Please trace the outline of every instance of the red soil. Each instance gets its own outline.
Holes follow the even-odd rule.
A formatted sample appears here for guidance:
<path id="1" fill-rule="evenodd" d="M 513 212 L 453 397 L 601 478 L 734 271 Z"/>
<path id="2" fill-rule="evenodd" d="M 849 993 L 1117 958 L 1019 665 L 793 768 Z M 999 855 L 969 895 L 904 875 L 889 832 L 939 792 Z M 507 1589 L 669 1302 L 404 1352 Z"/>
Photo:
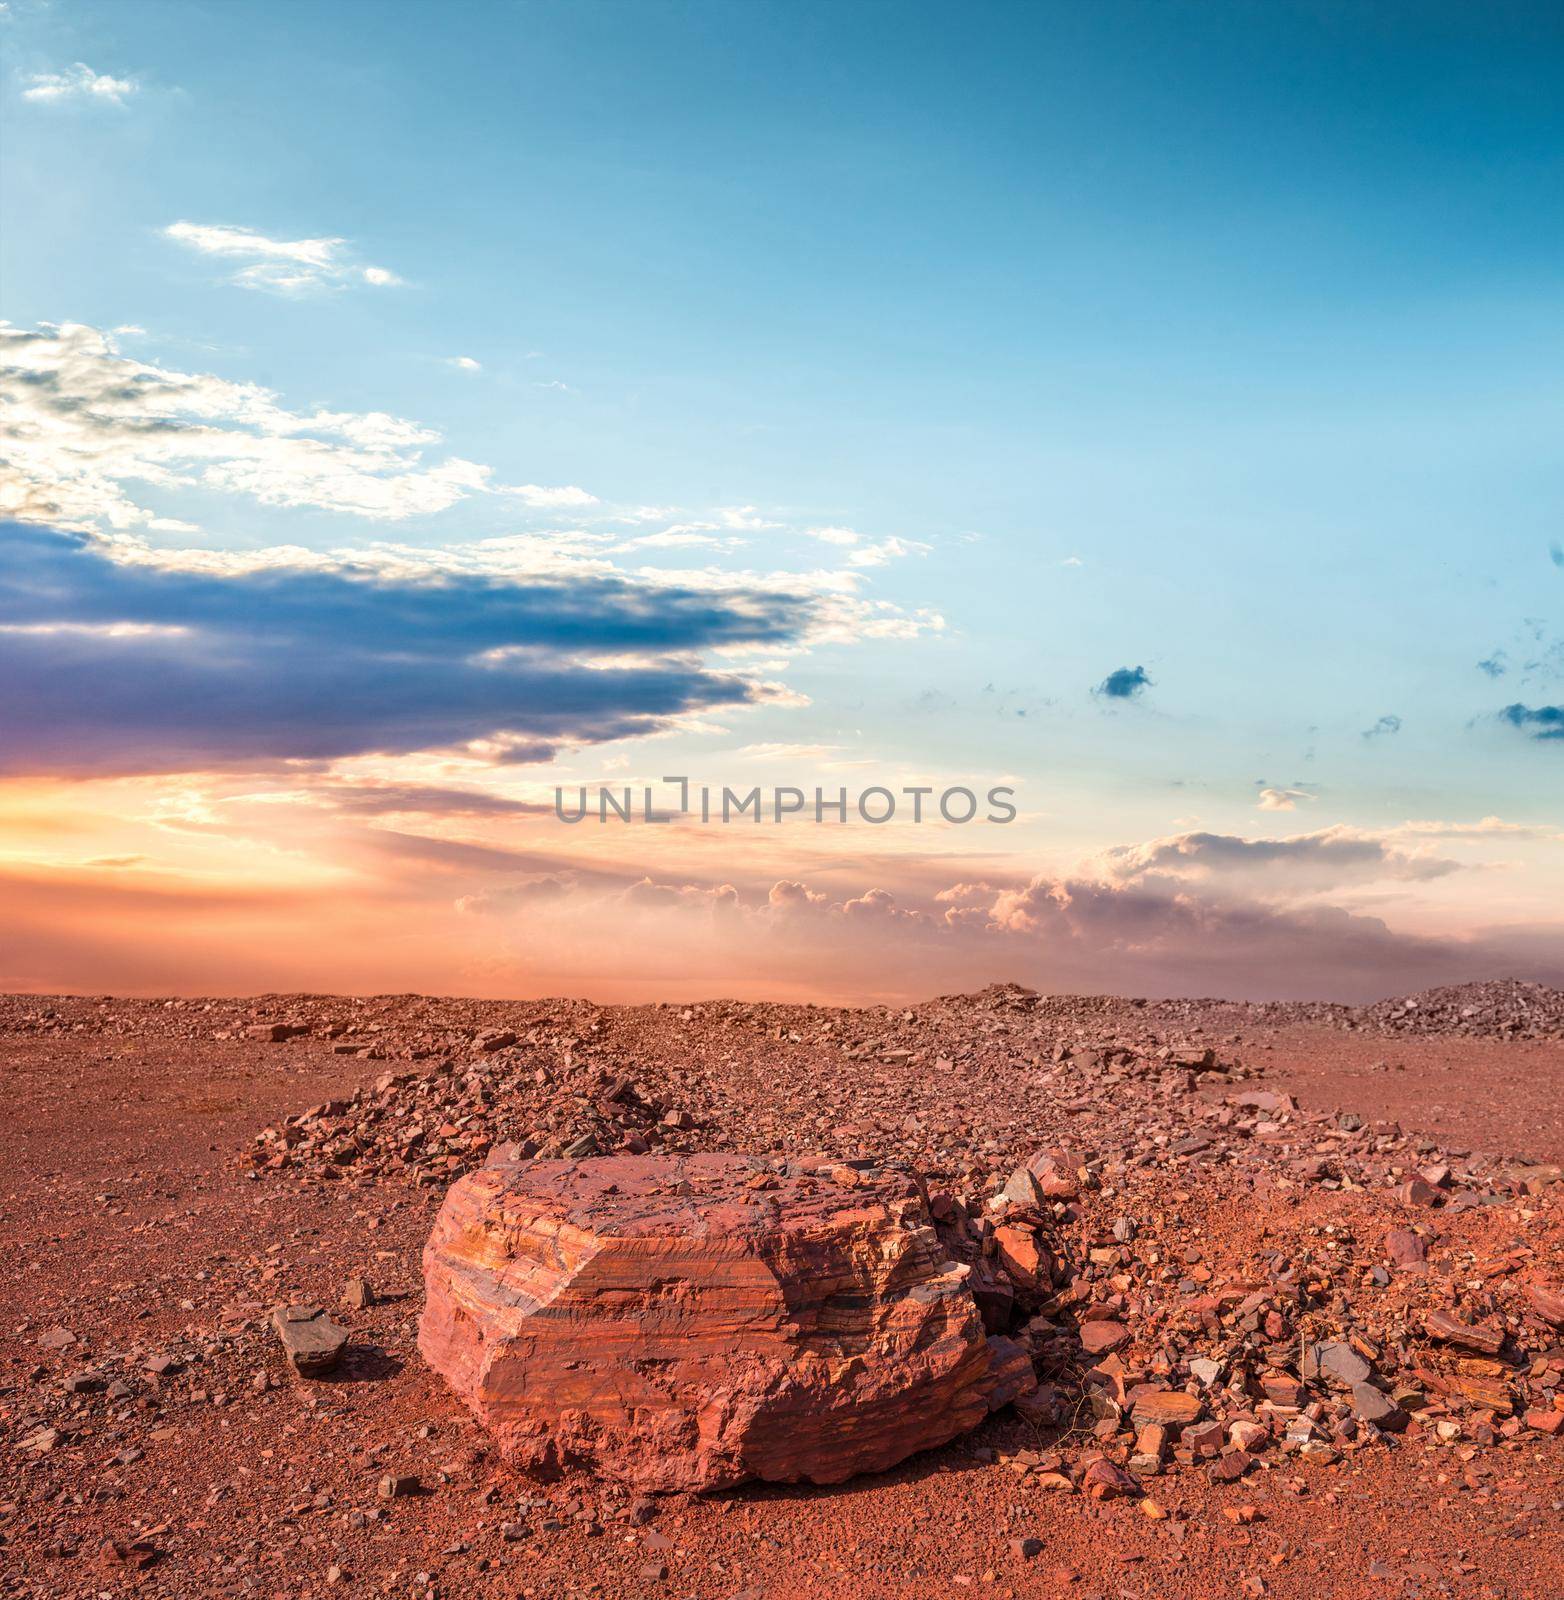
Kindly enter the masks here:
<path id="1" fill-rule="evenodd" d="M 833 1488 L 762 1487 L 645 1505 L 582 1476 L 540 1485 L 504 1467 L 460 1402 L 417 1357 L 420 1257 L 443 1186 L 395 1171 L 327 1179 L 317 1162 L 256 1175 L 251 1154 L 257 1130 L 407 1065 L 433 1031 L 506 1027 L 550 1074 L 525 1108 L 541 1132 L 562 1139 L 591 1111 L 575 1075 L 614 1067 L 694 1114 L 679 1148 L 810 1150 L 911 1159 L 955 1190 L 982 1190 L 1040 1143 L 1122 1144 L 1166 1112 L 1149 1086 L 1038 1075 L 1055 1041 L 1194 1033 L 1199 1009 L 1046 1008 L 980 996 L 899 1013 L 828 1013 L 801 1007 L 635 1008 L 413 1001 L 105 1002 L 0 999 L 0 1063 L 8 1118 L 0 1206 L 0 1595 L 508 1596 L 830 1596 L 1325 1597 L 1444 1595 L 1551 1600 L 1564 1592 L 1564 1441 L 1529 1426 L 1492 1434 L 1465 1412 L 1447 1443 L 1424 1428 L 1317 1463 L 1271 1456 L 1231 1485 L 1177 1464 L 1148 1483 L 1156 1520 L 1132 1497 L 1101 1502 L 1022 1470 L 1015 1452 L 1051 1444 L 1011 1411 L 891 1472 Z M 1294 1090 L 1304 1113 L 1348 1108 L 1455 1150 L 1496 1153 L 1472 1180 L 1474 1194 L 1512 1158 L 1564 1162 L 1564 1044 L 1437 1036 L 1366 1036 L 1211 1007 L 1206 1039 L 1264 1073 L 1263 1088 Z M 1133 1211 L 1164 1251 L 1183 1245 L 1220 1274 L 1252 1269 L 1256 1252 L 1332 1247 L 1322 1229 L 1338 1229 L 1367 1263 L 1385 1226 L 1406 1223 L 1387 1189 L 1241 1186 L 1220 1168 L 1161 1159 L 1125 1176 L 1111 1205 Z M 1521 1329 L 1515 1285 L 1561 1273 L 1562 1188 L 1543 1175 L 1486 1203 L 1432 1213 L 1437 1288 Z M 289 1376 L 264 1312 L 282 1300 L 317 1300 L 352 1332 L 351 1355 L 335 1378 L 307 1383 Z M 283 1044 L 212 1034 L 296 1014 L 318 1031 Z M 333 1054 L 319 1019 L 347 1017 L 373 1056 Z M 345 1279 L 371 1281 L 379 1302 L 361 1312 L 337 1309 Z M 111 1376 L 126 1392 L 66 1392 L 80 1373 Z M 386 1475 L 417 1476 L 419 1492 L 382 1498 Z M 1224 1099 L 1221 1084 L 1199 1087 L 1179 1116 Z"/>

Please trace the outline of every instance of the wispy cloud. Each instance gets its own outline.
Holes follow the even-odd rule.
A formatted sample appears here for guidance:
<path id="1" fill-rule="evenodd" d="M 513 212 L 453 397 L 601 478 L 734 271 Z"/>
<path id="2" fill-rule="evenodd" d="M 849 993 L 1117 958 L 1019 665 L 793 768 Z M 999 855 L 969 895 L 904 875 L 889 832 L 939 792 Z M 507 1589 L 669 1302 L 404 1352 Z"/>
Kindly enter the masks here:
<path id="1" fill-rule="evenodd" d="M 852 549 L 847 557 L 848 565 L 855 568 L 864 568 L 881 566 L 892 560 L 914 555 L 926 555 L 931 548 L 927 543 L 892 536 L 871 544 L 858 546 Z"/>
<path id="2" fill-rule="evenodd" d="M 477 360 L 469 356 L 462 355 L 447 358 L 447 364 L 464 372 L 475 373 L 482 370 L 482 364 Z"/>
<path id="3" fill-rule="evenodd" d="M 1393 714 L 1387 714 L 1379 717 L 1371 727 L 1363 731 L 1361 737 L 1366 740 L 1374 740 L 1395 735 L 1400 732 L 1403 724 L 1400 716 Z"/>
<path id="4" fill-rule="evenodd" d="M 0 513 L 72 527 L 171 528 L 130 494 L 130 485 L 146 485 L 163 492 L 192 488 L 245 496 L 272 507 L 305 507 L 389 522 L 437 513 L 474 494 L 500 494 L 531 508 L 579 508 L 596 502 L 580 487 L 496 484 L 491 468 L 458 456 L 430 456 L 442 442 L 437 432 L 383 412 L 291 412 L 273 392 L 257 385 L 151 365 L 122 355 L 111 337 L 83 325 L 45 326 L 30 332 L 0 322 L 0 447 L 10 472 L 0 484 Z"/>
<path id="5" fill-rule="evenodd" d="M 286 294 L 344 288 L 358 283 L 380 288 L 398 285 L 403 281 L 387 268 L 358 262 L 345 238 L 326 237 L 285 240 L 274 239 L 246 227 L 200 224 L 180 220 L 163 229 L 166 238 L 203 255 L 244 263 L 233 272 L 229 281 L 244 287 Z"/>
<path id="6" fill-rule="evenodd" d="M 34 103 L 57 104 L 81 102 L 123 106 L 127 98 L 138 92 L 139 84 L 135 79 L 123 78 L 97 72 L 84 63 L 78 62 L 62 72 L 34 74 L 27 79 L 21 98 Z"/>

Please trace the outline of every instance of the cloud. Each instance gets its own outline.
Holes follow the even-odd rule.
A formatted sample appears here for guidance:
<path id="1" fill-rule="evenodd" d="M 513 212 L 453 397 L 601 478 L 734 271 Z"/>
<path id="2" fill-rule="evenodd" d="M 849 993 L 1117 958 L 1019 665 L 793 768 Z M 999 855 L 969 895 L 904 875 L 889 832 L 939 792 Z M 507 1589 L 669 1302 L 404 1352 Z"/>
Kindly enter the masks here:
<path id="1" fill-rule="evenodd" d="M 139 91 L 138 81 L 98 73 L 84 63 L 78 62 L 60 73 L 42 73 L 31 75 L 22 93 L 22 99 L 36 103 L 61 104 L 76 101 L 123 106 L 127 98 Z"/>
<path id="2" fill-rule="evenodd" d="M 447 358 L 447 364 L 462 371 L 469 372 L 477 372 L 482 370 L 481 363 L 474 358 L 465 355 Z"/>
<path id="3" fill-rule="evenodd" d="M 229 280 L 242 287 L 294 294 L 361 283 L 377 287 L 397 286 L 404 281 L 388 269 L 356 262 L 345 239 L 334 237 L 277 240 L 245 227 L 178 222 L 164 228 L 164 236 L 200 254 L 242 262 Z"/>
<path id="4" fill-rule="evenodd" d="M 1477 662 L 1477 668 L 1491 678 L 1497 678 L 1503 675 L 1507 669 L 1507 658 L 1505 650 L 1499 649 L 1493 652 L 1491 656 Z"/>
<path id="5" fill-rule="evenodd" d="M 464 915 L 492 916 L 543 903 L 562 900 L 570 894 L 575 886 L 574 876 L 566 874 L 537 874 L 459 898 L 455 901 L 457 910 Z"/>
<path id="6" fill-rule="evenodd" d="M 1532 737 L 1539 740 L 1564 740 L 1564 706 L 1548 705 L 1533 708 L 1517 702 L 1504 708 L 1499 714 L 1500 718 L 1516 728 L 1525 731 L 1530 731 Z"/>
<path id="7" fill-rule="evenodd" d="M 1362 736 L 1366 741 L 1398 734 L 1402 727 L 1402 719 L 1396 714 L 1381 715 L 1371 727 L 1363 731 Z"/>
<path id="8" fill-rule="evenodd" d="M 1097 687 L 1094 693 L 1111 699 L 1130 699 L 1154 684 L 1141 665 L 1133 668 L 1123 667 L 1111 672 Z"/>
<path id="9" fill-rule="evenodd" d="M 529 507 L 553 509 L 577 509 L 597 504 L 597 497 L 576 486 L 551 487 L 526 484 L 514 486 L 494 485 L 491 492 L 516 498 Z"/>
<path id="10" fill-rule="evenodd" d="M 284 550 L 240 565 L 183 552 L 166 556 L 104 536 L 0 525 L 0 683 L 0 774 L 89 774 L 176 771 L 461 747 L 493 761 L 547 759 L 558 747 L 645 735 L 701 712 L 774 698 L 776 691 L 740 674 L 704 666 L 698 653 L 732 645 L 773 646 L 797 640 L 819 619 L 817 596 L 730 585 L 716 592 L 688 584 L 656 583 L 594 568 L 539 574 L 421 562 L 413 555 L 314 557 Z"/>
<path id="11" fill-rule="evenodd" d="M 489 467 L 454 456 L 427 460 L 441 435 L 414 422 L 381 412 L 293 412 L 273 392 L 257 385 L 151 365 L 122 355 L 110 336 L 81 324 L 46 325 L 32 332 L 0 322 L 0 458 L 10 470 L 0 485 L 0 513 L 69 527 L 156 528 L 155 514 L 131 496 L 126 485 L 140 484 L 161 492 L 194 489 L 245 496 L 271 507 L 303 507 L 389 521 L 437 513 L 476 493 L 504 494 L 530 507 L 573 507 L 595 503 L 579 486 L 497 485 Z"/>
<path id="12" fill-rule="evenodd" d="M 784 878 L 764 887 L 646 875 L 619 888 L 595 883 L 517 907 L 518 956 L 540 948 L 592 950 L 600 995 L 691 993 L 691 972 L 703 987 L 772 997 L 793 990 L 814 998 L 909 998 L 1011 978 L 1054 992 L 1365 1000 L 1428 985 L 1520 972 L 1552 982 L 1564 975 L 1564 937 L 1557 928 L 1503 931 L 1472 940 L 1434 939 L 1394 930 L 1380 919 L 1331 905 L 1287 906 L 1244 896 L 1218 896 L 1163 878 L 1125 882 L 1045 873 L 1007 887 L 964 883 L 927 898 L 876 885 L 854 894 Z M 486 893 L 482 910 L 511 909 Z"/>
<path id="13" fill-rule="evenodd" d="M 913 555 L 924 555 L 930 551 L 931 545 L 918 541 L 906 540 L 892 536 L 873 544 L 856 546 L 847 556 L 848 565 L 857 568 L 877 567 L 886 564 L 891 560 Z"/>
<path id="14" fill-rule="evenodd" d="M 1253 838 L 1204 832 L 1189 832 L 1108 850 L 1102 858 L 1105 879 L 1119 883 L 1157 878 L 1213 884 L 1237 879 L 1264 880 L 1274 894 L 1279 884 L 1288 893 L 1374 881 L 1428 881 L 1462 870 L 1458 862 L 1401 850 L 1375 834 L 1340 826 L 1279 839 Z"/>
<path id="15" fill-rule="evenodd" d="M 1293 811 L 1298 803 L 1312 801 L 1315 797 L 1308 790 L 1271 787 L 1264 787 L 1259 790 L 1256 803 L 1259 809 L 1269 811 Z"/>
<path id="16" fill-rule="evenodd" d="M 844 547 L 859 544 L 860 535 L 852 529 L 838 526 L 825 526 L 806 530 L 808 536 L 821 542 Z"/>
<path id="17" fill-rule="evenodd" d="M 1556 541 L 1550 544 L 1549 551 L 1550 557 L 1554 565 L 1564 569 L 1564 545 Z"/>

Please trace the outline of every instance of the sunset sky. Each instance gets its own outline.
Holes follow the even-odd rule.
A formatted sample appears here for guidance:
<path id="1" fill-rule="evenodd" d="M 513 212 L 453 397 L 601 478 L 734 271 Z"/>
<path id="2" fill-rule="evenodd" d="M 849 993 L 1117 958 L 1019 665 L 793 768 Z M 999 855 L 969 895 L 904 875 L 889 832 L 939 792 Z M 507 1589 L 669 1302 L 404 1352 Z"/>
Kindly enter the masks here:
<path id="1" fill-rule="evenodd" d="M 1564 982 L 1564 22 L 1555 4 L 1132 4 L 404 3 L 400 0 L 4 0 L 0 30 L 0 990 L 189 993 L 312 989 L 651 998 L 902 999 L 1011 979 L 1046 989 L 1356 999 L 1501 973 Z M 652 785 L 675 773 L 714 788 L 1012 787 L 1016 821 L 561 823 L 554 788 Z"/>

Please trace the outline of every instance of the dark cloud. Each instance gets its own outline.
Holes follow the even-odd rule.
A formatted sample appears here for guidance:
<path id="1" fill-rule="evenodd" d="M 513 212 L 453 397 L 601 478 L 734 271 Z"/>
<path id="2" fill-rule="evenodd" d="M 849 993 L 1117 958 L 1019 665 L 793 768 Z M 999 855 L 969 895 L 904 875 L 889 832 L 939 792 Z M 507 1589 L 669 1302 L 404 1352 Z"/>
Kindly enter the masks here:
<path id="1" fill-rule="evenodd" d="M 1498 715 L 1515 728 L 1530 732 L 1532 737 L 1541 740 L 1564 740 L 1564 706 L 1550 705 L 1531 707 L 1516 702 L 1504 708 Z"/>
<path id="2" fill-rule="evenodd" d="M 1553 564 L 1564 569 L 1564 545 L 1554 541 L 1550 546 L 1550 556 Z"/>
<path id="3" fill-rule="evenodd" d="M 655 585 L 597 571 L 533 577 L 430 571 L 409 575 L 349 561 L 230 572 L 177 568 L 144 559 L 121 560 L 96 536 L 0 523 L 0 773 L 84 775 L 182 770 L 423 750 L 497 738 L 527 759 L 546 759 L 559 744 L 603 741 L 652 732 L 683 714 L 753 701 L 760 693 L 747 679 L 701 665 L 693 653 L 725 645 L 778 645 L 796 639 L 811 623 L 816 602 L 804 593 Z"/>
<path id="4" fill-rule="evenodd" d="M 1129 699 L 1140 693 L 1147 687 L 1152 686 L 1152 682 L 1142 665 L 1133 668 L 1122 667 L 1112 672 L 1099 684 L 1094 692 L 1105 697 L 1117 699 Z"/>
<path id="5" fill-rule="evenodd" d="M 1477 662 L 1477 668 L 1491 678 L 1497 678 L 1503 675 L 1507 670 L 1507 654 L 1502 648 L 1493 652 L 1491 656 Z"/>
<path id="6" fill-rule="evenodd" d="M 517 800 L 477 790 L 417 784 L 332 782 L 308 787 L 301 792 L 301 798 L 313 800 L 337 812 L 358 816 L 409 814 L 451 817 L 473 817 L 552 814 L 553 807 L 546 803 Z"/>
<path id="7" fill-rule="evenodd" d="M 1402 729 L 1402 719 L 1396 714 L 1387 714 L 1379 717 L 1371 727 L 1363 731 L 1362 737 L 1367 740 L 1394 735 Z"/>

